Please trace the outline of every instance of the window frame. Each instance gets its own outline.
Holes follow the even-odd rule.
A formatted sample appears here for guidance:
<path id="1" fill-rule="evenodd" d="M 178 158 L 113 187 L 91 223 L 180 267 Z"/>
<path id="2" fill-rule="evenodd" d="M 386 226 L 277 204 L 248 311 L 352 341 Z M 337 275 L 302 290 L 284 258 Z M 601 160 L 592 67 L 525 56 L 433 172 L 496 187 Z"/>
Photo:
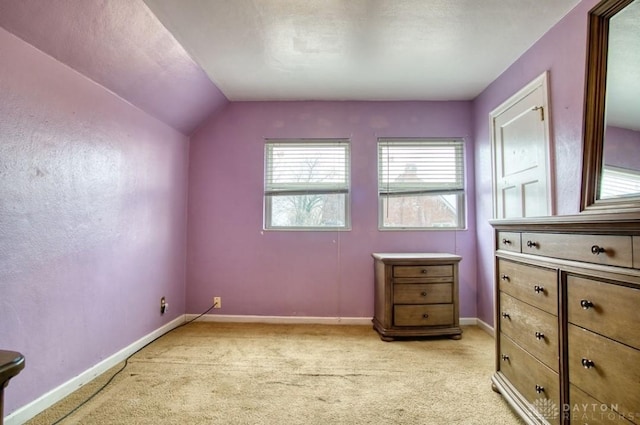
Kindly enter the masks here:
<path id="1" fill-rule="evenodd" d="M 263 231 L 307 231 L 311 232 L 320 231 L 351 231 L 351 208 L 350 204 L 351 194 L 351 141 L 347 138 L 307 138 L 273 139 L 266 138 L 264 145 L 263 210 Z M 296 189 L 286 190 L 269 190 L 268 183 L 268 179 L 270 168 L 269 147 L 275 145 L 287 145 L 288 143 L 292 146 L 297 145 L 301 147 L 314 145 L 317 146 L 328 145 L 345 147 L 345 189 L 337 189 L 338 184 L 330 184 L 326 185 L 327 189 L 323 191 L 317 184 L 315 188 L 307 189 L 302 185 Z M 277 194 L 272 192 L 279 192 L 283 194 L 289 192 L 293 195 L 300 195 L 308 193 L 315 193 L 327 195 L 334 194 L 344 194 L 344 225 L 328 226 L 274 226 L 272 223 L 272 200 Z"/>
<path id="2" fill-rule="evenodd" d="M 378 230 L 383 231 L 455 231 L 467 229 L 467 196 L 466 173 L 466 157 L 465 142 L 463 138 L 406 138 L 380 137 L 377 141 L 377 182 L 378 204 Z M 453 145 L 460 148 L 459 160 L 461 179 L 461 188 L 453 190 L 442 189 L 438 190 L 435 189 L 410 191 L 406 193 L 405 197 L 424 195 L 445 195 L 447 194 L 456 195 L 456 210 L 457 226 L 393 226 L 385 225 L 384 212 L 385 214 L 384 202 L 385 196 L 402 197 L 401 191 L 393 195 L 384 192 L 381 187 L 382 155 L 382 146 L 389 146 L 394 144 L 407 146 L 414 145 L 414 146 L 434 144 L 444 144 Z"/>

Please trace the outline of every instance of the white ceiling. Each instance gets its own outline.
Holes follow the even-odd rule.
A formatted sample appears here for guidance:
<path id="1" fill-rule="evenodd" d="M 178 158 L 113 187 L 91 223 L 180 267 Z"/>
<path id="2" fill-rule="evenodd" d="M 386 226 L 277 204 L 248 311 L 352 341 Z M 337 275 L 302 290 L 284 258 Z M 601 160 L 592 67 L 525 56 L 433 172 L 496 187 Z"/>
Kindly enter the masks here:
<path id="1" fill-rule="evenodd" d="M 226 96 L 230 100 L 468 100 L 474 98 L 579 2 L 579 0 L 179 0 L 145 0 L 147 5 Z"/>

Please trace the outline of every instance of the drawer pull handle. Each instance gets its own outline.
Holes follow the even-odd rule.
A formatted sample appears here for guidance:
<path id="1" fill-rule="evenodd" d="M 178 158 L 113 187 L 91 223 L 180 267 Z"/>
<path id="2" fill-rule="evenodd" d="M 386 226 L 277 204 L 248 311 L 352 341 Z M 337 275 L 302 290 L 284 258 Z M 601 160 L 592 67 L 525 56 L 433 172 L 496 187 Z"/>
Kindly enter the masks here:
<path id="1" fill-rule="evenodd" d="M 594 307 L 594 305 L 591 301 L 583 299 L 583 300 L 580 301 L 580 306 L 581 304 L 582 309 L 587 310 L 593 307 Z"/>
<path id="2" fill-rule="evenodd" d="M 503 274 L 500 276 L 501 280 L 506 281 L 510 281 L 510 277 L 508 276 L 509 275 Z"/>
<path id="3" fill-rule="evenodd" d="M 427 269 L 421 269 L 421 274 L 426 274 L 428 273 Z"/>
<path id="4" fill-rule="evenodd" d="M 536 384 L 535 387 L 535 389 L 536 393 L 540 394 L 540 393 L 544 392 L 544 387 Z"/>
<path id="5" fill-rule="evenodd" d="M 509 360 L 509 356 L 505 354 L 503 354 L 502 353 L 501 358 L 503 361 L 507 361 Z"/>
<path id="6" fill-rule="evenodd" d="M 504 238 L 503 237 L 502 242 L 505 245 L 510 245 L 511 243 L 512 242 L 508 239 Z"/>
<path id="7" fill-rule="evenodd" d="M 535 247 L 537 248 L 538 247 L 538 243 L 534 241 L 529 241 L 531 240 L 527 241 L 526 245 L 530 248 Z"/>
<path id="8" fill-rule="evenodd" d="M 597 255 L 598 255 L 605 252 L 605 248 L 603 248 L 597 245 L 593 245 L 591 248 L 591 250 L 592 254 Z"/>
<path id="9" fill-rule="evenodd" d="M 595 365 L 593 361 L 589 359 L 585 358 L 582 358 L 581 363 L 584 368 L 589 369 L 595 367 Z"/>
<path id="10" fill-rule="evenodd" d="M 544 293 L 544 287 L 539 285 L 535 285 L 534 287 L 534 291 L 539 294 L 540 293 Z"/>
<path id="11" fill-rule="evenodd" d="M 425 313 L 421 316 L 425 319 L 428 319 L 429 318 L 429 314 Z"/>
<path id="12" fill-rule="evenodd" d="M 427 296 L 427 292 L 426 291 L 422 291 L 420 295 L 423 297 L 426 297 Z"/>
<path id="13" fill-rule="evenodd" d="M 502 315 L 501 316 L 506 319 L 509 318 L 510 320 L 510 316 L 509 313 L 504 312 L 500 314 Z"/>
<path id="14" fill-rule="evenodd" d="M 539 340 L 543 340 L 544 338 L 544 333 L 540 332 L 535 332 L 535 338 Z"/>

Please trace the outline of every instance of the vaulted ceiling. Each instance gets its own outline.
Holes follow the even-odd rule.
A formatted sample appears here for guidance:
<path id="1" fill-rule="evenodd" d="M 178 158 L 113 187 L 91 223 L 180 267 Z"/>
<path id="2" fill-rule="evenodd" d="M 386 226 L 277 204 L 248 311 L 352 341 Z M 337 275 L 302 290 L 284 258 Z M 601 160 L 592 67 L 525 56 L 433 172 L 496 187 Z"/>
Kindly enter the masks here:
<path id="1" fill-rule="evenodd" d="M 0 0 L 0 26 L 112 91 L 121 97 L 185 134 L 189 134 L 208 116 L 228 101 L 251 100 L 470 100 L 476 96 L 577 4 L 579 0 L 142 0 Z"/>

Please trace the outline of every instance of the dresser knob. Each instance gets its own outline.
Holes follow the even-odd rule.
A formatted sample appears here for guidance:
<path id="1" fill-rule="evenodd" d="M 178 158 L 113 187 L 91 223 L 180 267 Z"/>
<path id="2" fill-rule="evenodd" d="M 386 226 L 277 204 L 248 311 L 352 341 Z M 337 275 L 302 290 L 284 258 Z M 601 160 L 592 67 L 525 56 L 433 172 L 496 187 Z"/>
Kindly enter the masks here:
<path id="1" fill-rule="evenodd" d="M 421 316 L 425 319 L 428 319 L 429 317 L 430 316 L 426 313 L 425 313 Z"/>
<path id="2" fill-rule="evenodd" d="M 503 244 L 506 245 L 510 245 L 511 243 L 511 241 L 505 238 L 503 238 L 502 241 Z"/>
<path id="3" fill-rule="evenodd" d="M 594 307 L 594 305 L 591 301 L 583 299 L 583 300 L 580 301 L 580 304 L 583 309 L 587 310 L 593 307 Z"/>
<path id="4" fill-rule="evenodd" d="M 526 245 L 530 248 L 535 247 L 537 248 L 538 247 L 538 243 L 533 241 L 529 241 L 531 240 L 527 241 Z"/>
<path id="5" fill-rule="evenodd" d="M 509 275 L 503 274 L 500 276 L 501 280 L 505 281 L 509 281 L 510 279 Z"/>
<path id="6" fill-rule="evenodd" d="M 534 291 L 539 294 L 540 293 L 544 293 L 544 288 L 543 286 L 535 285 L 534 287 Z"/>
<path id="7" fill-rule="evenodd" d="M 545 339 L 544 338 L 544 333 L 540 332 L 535 332 L 535 338 L 539 340 Z"/>
<path id="8" fill-rule="evenodd" d="M 505 354 L 503 354 L 502 353 L 501 358 L 503 361 L 507 361 L 509 360 L 509 356 Z"/>
<path id="9" fill-rule="evenodd" d="M 535 385 L 535 389 L 536 393 L 540 394 L 540 393 L 544 392 L 544 387 L 539 385 Z"/>
<path id="10" fill-rule="evenodd" d="M 420 295 L 423 297 L 426 297 L 427 296 L 427 292 L 426 291 L 422 291 Z"/>
<path id="11" fill-rule="evenodd" d="M 506 319 L 509 318 L 510 318 L 510 317 L 509 313 L 504 312 L 500 314 L 502 315 L 501 316 Z"/>
<path id="12" fill-rule="evenodd" d="M 428 270 L 427 272 L 427 269 L 422 269 L 421 272 L 421 274 L 427 274 Z"/>
<path id="13" fill-rule="evenodd" d="M 595 365 L 593 361 L 589 359 L 585 358 L 582 358 L 581 363 L 584 368 L 589 369 L 595 367 Z"/>
<path id="14" fill-rule="evenodd" d="M 603 248 L 597 245 L 593 245 L 591 248 L 591 250 L 592 254 L 597 255 L 598 255 L 601 253 L 605 252 L 605 248 Z"/>

